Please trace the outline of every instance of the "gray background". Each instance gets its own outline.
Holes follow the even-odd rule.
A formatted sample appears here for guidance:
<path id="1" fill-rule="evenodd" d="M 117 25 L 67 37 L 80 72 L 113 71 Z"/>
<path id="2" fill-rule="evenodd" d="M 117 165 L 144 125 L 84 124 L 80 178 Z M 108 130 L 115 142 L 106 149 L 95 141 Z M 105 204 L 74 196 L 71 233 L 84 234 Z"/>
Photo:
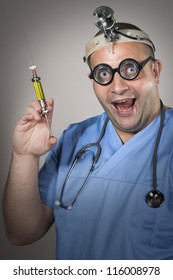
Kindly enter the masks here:
<path id="1" fill-rule="evenodd" d="M 87 41 L 89 41 L 98 30 L 94 25 L 96 19 L 92 16 L 94 9 L 101 5 L 106 5 L 111 7 L 115 12 L 115 16 L 118 21 L 124 21 L 134 23 L 149 34 L 154 42 L 157 50 L 156 57 L 162 60 L 164 67 L 162 73 L 160 85 L 160 95 L 164 103 L 173 107 L 172 89 L 171 85 L 173 58 L 172 49 L 173 43 L 172 28 L 173 24 L 172 9 L 172 0 L 165 0 L 160 5 L 158 0 L 132 0 L 106 1 L 91 0 L 93 1 L 65 0 L 61 1 L 57 0 L 5 0 L 1 0 L 0 17 L 0 84 L 1 104 L 0 109 L 1 133 L 0 158 L 1 162 L 0 167 L 0 197 L 2 197 L 3 188 L 7 177 L 11 153 L 11 139 L 13 130 L 16 123 L 23 114 L 31 100 L 35 99 L 35 95 L 31 83 L 31 74 L 28 68 L 31 64 L 23 34 L 27 34 L 34 62 L 37 66 L 38 73 L 42 79 L 42 83 L 46 97 L 53 97 L 55 100 L 55 110 L 52 128 L 55 135 L 59 136 L 63 129 L 70 123 L 82 120 L 93 115 L 101 113 L 102 109 L 96 99 L 92 89 L 92 83 L 87 79 L 88 70 L 87 65 L 83 63 L 84 47 Z M 2 211 L 0 211 L 0 259 L 55 259 L 55 241 L 54 228 L 52 228 L 46 236 L 34 244 L 22 247 L 11 246 L 5 236 L 2 218 Z"/>

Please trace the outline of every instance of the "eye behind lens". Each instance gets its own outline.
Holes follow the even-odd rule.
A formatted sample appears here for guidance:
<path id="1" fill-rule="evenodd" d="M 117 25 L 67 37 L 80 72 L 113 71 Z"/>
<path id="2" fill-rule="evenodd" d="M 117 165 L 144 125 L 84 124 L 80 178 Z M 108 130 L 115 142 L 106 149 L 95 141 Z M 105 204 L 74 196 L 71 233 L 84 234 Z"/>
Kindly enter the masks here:
<path id="1" fill-rule="evenodd" d="M 126 60 L 122 62 L 119 68 L 120 74 L 122 77 L 128 80 L 131 80 L 137 77 L 139 73 L 139 67 L 136 61 L 134 60 L 129 60 L 131 59 L 127 60 Z"/>
<path id="2" fill-rule="evenodd" d="M 112 78 L 112 69 L 107 65 L 104 64 L 96 66 L 94 70 L 93 71 L 93 76 L 95 81 L 99 83 L 104 85 L 105 84 L 109 83 Z"/>

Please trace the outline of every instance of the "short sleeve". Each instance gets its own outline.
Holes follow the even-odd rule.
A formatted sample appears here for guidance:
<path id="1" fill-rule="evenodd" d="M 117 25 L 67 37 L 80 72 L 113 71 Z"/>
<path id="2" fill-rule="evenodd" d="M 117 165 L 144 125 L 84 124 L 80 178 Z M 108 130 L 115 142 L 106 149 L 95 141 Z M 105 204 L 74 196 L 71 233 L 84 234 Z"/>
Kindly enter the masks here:
<path id="1" fill-rule="evenodd" d="M 54 208 L 54 203 L 56 192 L 56 179 L 58 174 L 58 170 L 60 161 L 62 145 L 64 133 L 63 133 L 60 138 L 55 148 L 54 148 L 49 152 L 41 169 L 40 170 L 38 178 L 40 195 L 42 200 L 42 202 L 46 204 L 52 208 Z"/>

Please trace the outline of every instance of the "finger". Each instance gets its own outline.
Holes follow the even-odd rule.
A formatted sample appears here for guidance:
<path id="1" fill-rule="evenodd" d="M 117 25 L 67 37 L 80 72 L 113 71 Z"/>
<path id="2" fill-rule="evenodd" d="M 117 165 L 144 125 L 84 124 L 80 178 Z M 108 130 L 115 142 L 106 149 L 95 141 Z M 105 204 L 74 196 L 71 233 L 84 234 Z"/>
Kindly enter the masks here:
<path id="1" fill-rule="evenodd" d="M 47 101 L 47 109 L 50 111 L 48 112 L 53 112 L 54 106 L 54 102 L 53 98 L 49 99 Z"/>
<path id="2" fill-rule="evenodd" d="M 33 108 L 35 111 L 40 112 L 41 112 L 41 105 L 39 101 L 36 100 L 32 102 L 29 107 Z M 49 109 L 47 110 L 52 111 L 54 106 L 54 102 L 53 98 L 48 99 L 46 102 L 45 100 L 45 105 L 46 109 Z"/>
<path id="3" fill-rule="evenodd" d="M 35 121 L 40 121 L 41 119 L 40 110 L 39 112 L 40 107 L 36 104 L 35 105 L 28 107 L 27 111 L 26 112 L 26 117 L 28 115 L 32 115 L 33 117 L 33 119 L 37 120 Z"/>
<path id="4" fill-rule="evenodd" d="M 54 107 L 54 100 L 55 99 L 51 98 L 47 100 L 48 115 L 48 118 L 51 124 L 52 120 L 52 119 Z"/>
<path id="5" fill-rule="evenodd" d="M 53 107 L 54 105 L 54 100 L 55 99 L 51 98 L 47 100 L 47 104 L 49 107 Z"/>
<path id="6" fill-rule="evenodd" d="M 30 107 L 34 109 L 35 111 L 40 112 L 41 110 L 41 106 L 39 101 L 36 100 L 34 101 L 30 104 Z"/>
<path id="7" fill-rule="evenodd" d="M 27 114 L 20 119 L 24 122 L 32 121 L 34 118 L 32 114 Z"/>

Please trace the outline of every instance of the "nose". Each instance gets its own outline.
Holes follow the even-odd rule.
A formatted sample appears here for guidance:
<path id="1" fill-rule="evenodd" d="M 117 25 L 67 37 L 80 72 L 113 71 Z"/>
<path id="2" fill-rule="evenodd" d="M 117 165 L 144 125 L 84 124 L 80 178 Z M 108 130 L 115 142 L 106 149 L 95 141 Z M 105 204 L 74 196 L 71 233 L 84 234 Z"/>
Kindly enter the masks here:
<path id="1" fill-rule="evenodd" d="M 119 73 L 116 72 L 114 75 L 113 82 L 112 80 L 111 87 L 111 92 L 119 95 L 123 95 L 129 88 L 129 81 L 126 80 L 122 78 L 119 74 Z"/>

